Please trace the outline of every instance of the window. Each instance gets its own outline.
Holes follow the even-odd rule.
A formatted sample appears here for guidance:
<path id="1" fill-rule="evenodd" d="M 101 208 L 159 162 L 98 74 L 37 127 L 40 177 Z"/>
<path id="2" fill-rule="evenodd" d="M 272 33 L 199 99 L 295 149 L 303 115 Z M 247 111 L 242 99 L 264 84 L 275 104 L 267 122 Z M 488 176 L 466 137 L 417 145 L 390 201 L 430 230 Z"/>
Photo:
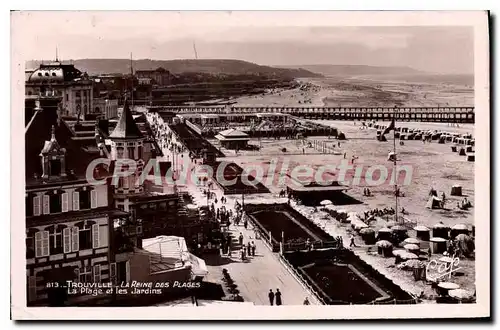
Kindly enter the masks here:
<path id="1" fill-rule="evenodd" d="M 34 234 L 32 233 L 28 233 L 26 239 L 26 257 L 27 259 L 34 258 L 35 256 L 35 241 Z"/>
<path id="2" fill-rule="evenodd" d="M 90 190 L 87 189 L 87 190 L 79 192 L 79 210 L 84 210 L 89 209 L 91 208 L 90 195 Z"/>
<path id="3" fill-rule="evenodd" d="M 43 195 L 43 214 L 50 214 L 50 199 L 49 195 Z"/>
<path id="4" fill-rule="evenodd" d="M 72 249 L 72 247 L 71 232 L 72 228 L 64 228 L 63 231 L 63 252 L 66 253 L 70 253 Z"/>
<path id="5" fill-rule="evenodd" d="M 53 213 L 59 213 L 62 211 L 61 204 L 61 194 L 57 192 L 55 192 L 49 195 L 49 204 L 50 212 Z"/>
<path id="6" fill-rule="evenodd" d="M 79 251 L 79 228 L 75 226 L 71 228 L 71 243 L 72 251 L 75 252 Z"/>
<path id="7" fill-rule="evenodd" d="M 101 268 L 99 264 L 93 266 L 93 274 L 94 282 L 99 283 L 101 282 Z"/>
<path id="8" fill-rule="evenodd" d="M 51 159 L 49 164 L 50 170 L 50 175 L 53 176 L 60 176 L 61 174 L 62 167 L 61 166 L 61 160 L 59 159 L 53 159 L 52 161 Z"/>
<path id="9" fill-rule="evenodd" d="M 40 231 L 35 233 L 35 255 L 37 258 L 40 257 L 45 257 L 49 255 L 50 254 L 49 243 L 49 232 L 47 231 Z"/>
<path id="10" fill-rule="evenodd" d="M 100 247 L 100 228 L 99 224 L 95 224 L 93 225 L 92 226 L 92 247 L 95 249 Z"/>
<path id="11" fill-rule="evenodd" d="M 81 92 L 80 91 L 76 91 L 75 94 L 76 97 L 79 98 L 81 97 Z"/>
<path id="12" fill-rule="evenodd" d="M 34 196 L 33 199 L 33 215 L 35 216 L 39 216 L 41 213 L 40 196 Z"/>
<path id="13" fill-rule="evenodd" d="M 62 212 L 68 212 L 69 210 L 69 194 L 65 192 L 61 194 L 61 206 Z"/>
<path id="14" fill-rule="evenodd" d="M 92 208 L 97 208 L 98 206 L 98 200 L 97 191 L 93 189 L 90 192 L 91 209 Z"/>
<path id="15" fill-rule="evenodd" d="M 86 266 L 81 269 L 80 268 L 80 273 L 79 278 L 80 282 L 84 283 L 88 283 L 92 282 L 92 267 L 90 266 Z"/>
<path id="16" fill-rule="evenodd" d="M 138 159 L 142 159 L 143 157 L 143 148 L 144 147 L 140 146 L 138 148 Z"/>
<path id="17" fill-rule="evenodd" d="M 128 147 L 128 158 L 131 159 L 135 159 L 135 147 Z"/>
<path id="18" fill-rule="evenodd" d="M 121 159 L 124 158 L 124 148 L 122 147 L 117 147 L 117 159 Z"/>
<path id="19" fill-rule="evenodd" d="M 78 210 L 79 210 L 79 204 L 80 206 L 79 199 L 79 192 L 75 191 L 74 191 L 72 195 L 73 207 L 73 211 Z"/>
<path id="20" fill-rule="evenodd" d="M 29 195 L 31 194 L 26 194 L 25 201 L 25 208 L 26 216 L 32 216 L 33 214 L 33 197 Z"/>
<path id="21" fill-rule="evenodd" d="M 56 254 L 63 253 L 63 230 L 64 229 L 59 226 L 54 226 L 53 230 L 50 234 L 50 249 L 52 254 Z"/>
<path id="22" fill-rule="evenodd" d="M 80 250 L 84 250 L 93 248 L 92 247 L 92 237 L 91 228 L 92 227 L 87 224 L 86 224 L 82 227 L 84 228 L 79 229 L 79 244 Z"/>

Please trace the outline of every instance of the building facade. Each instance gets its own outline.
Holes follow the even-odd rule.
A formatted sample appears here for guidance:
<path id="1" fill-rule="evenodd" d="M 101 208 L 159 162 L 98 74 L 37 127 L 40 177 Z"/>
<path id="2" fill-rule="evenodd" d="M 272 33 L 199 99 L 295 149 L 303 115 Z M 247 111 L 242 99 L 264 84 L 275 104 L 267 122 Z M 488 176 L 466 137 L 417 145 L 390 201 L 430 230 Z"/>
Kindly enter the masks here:
<path id="1" fill-rule="evenodd" d="M 93 112 L 93 90 L 92 86 L 93 82 L 89 78 L 87 74 L 83 73 L 71 64 L 65 64 L 57 61 L 49 64 L 41 64 L 39 68 L 33 71 L 29 74 L 25 83 L 26 89 L 26 98 L 47 98 L 59 100 L 61 104 L 59 110 L 62 116 L 67 116 L 84 118 L 88 114 Z"/>

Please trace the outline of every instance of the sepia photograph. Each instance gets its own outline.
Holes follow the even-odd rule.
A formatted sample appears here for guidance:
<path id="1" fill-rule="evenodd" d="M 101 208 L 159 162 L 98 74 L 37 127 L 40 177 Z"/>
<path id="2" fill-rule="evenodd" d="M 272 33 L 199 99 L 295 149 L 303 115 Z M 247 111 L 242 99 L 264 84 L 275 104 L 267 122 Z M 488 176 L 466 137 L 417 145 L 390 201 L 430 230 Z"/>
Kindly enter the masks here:
<path id="1" fill-rule="evenodd" d="M 12 311 L 14 319 L 306 319 L 421 318 L 490 317 L 489 37 L 487 12 L 305 12 L 242 11 L 238 12 L 108 11 L 12 11 L 11 15 L 12 51 L 12 153 L 13 161 L 12 188 L 11 249 Z"/>

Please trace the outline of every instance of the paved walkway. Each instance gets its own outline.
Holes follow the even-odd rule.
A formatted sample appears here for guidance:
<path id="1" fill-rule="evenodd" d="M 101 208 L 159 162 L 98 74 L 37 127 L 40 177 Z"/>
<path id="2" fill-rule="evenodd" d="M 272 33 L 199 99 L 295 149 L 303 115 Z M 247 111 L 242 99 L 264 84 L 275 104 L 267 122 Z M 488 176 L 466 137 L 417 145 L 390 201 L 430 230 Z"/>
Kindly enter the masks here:
<path id="1" fill-rule="evenodd" d="M 205 280 L 220 283 L 222 278 L 222 269 L 226 268 L 237 285 L 241 295 L 245 301 L 250 301 L 257 305 L 269 305 L 268 293 L 271 288 L 275 292 L 278 288 L 282 293 L 282 301 L 283 305 L 302 305 L 306 296 L 312 304 L 319 304 L 316 298 L 310 295 L 306 289 L 298 281 L 285 267 L 279 260 L 279 256 L 271 251 L 261 239 L 256 239 L 252 226 L 249 224 L 246 230 L 241 222 L 239 226 L 231 224 L 229 230 L 233 238 L 233 249 L 231 257 L 225 256 L 220 256 L 214 265 L 210 265 L 211 261 L 207 263 L 209 273 Z M 250 241 L 254 241 L 256 245 L 256 257 L 247 257 L 247 260 L 242 261 L 239 255 L 238 237 L 241 231 L 244 237 L 243 244 L 247 244 Z M 206 197 L 202 195 L 200 189 L 190 185 L 188 190 L 193 197 L 194 202 L 200 205 L 206 205 Z M 234 203 L 235 199 L 228 197 L 228 201 L 225 206 L 234 210 Z M 222 194 L 216 191 L 218 201 L 217 208 L 222 205 L 219 200 Z M 215 200 L 211 199 L 210 204 Z"/>

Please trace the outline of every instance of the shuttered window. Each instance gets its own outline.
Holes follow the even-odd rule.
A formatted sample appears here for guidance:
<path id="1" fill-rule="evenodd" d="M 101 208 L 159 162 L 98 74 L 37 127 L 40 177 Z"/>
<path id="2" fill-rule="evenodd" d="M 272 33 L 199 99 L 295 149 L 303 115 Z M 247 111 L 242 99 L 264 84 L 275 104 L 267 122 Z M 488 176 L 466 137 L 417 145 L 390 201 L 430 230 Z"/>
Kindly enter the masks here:
<path id="1" fill-rule="evenodd" d="M 41 213 L 40 197 L 39 196 L 35 196 L 33 199 L 33 215 L 35 216 L 39 216 Z"/>
<path id="2" fill-rule="evenodd" d="M 43 195 L 43 214 L 50 214 L 50 197 L 47 195 Z"/>
<path id="3" fill-rule="evenodd" d="M 92 246 L 94 249 L 100 247 L 100 237 L 99 228 L 99 224 L 96 224 L 92 225 Z"/>
<path id="4" fill-rule="evenodd" d="M 72 251 L 75 252 L 79 251 L 79 231 L 78 227 L 72 227 L 71 229 L 72 233 L 71 237 L 72 245 Z"/>
<path id="5" fill-rule="evenodd" d="M 74 191 L 72 195 L 73 199 L 72 204 L 73 204 L 73 208 L 72 208 L 74 211 L 79 210 L 79 192 Z"/>
<path id="6" fill-rule="evenodd" d="M 64 228 L 63 231 L 63 252 L 66 253 L 70 253 L 72 249 L 71 238 L 71 228 Z"/>
<path id="7" fill-rule="evenodd" d="M 47 231 L 40 231 L 35 233 L 35 257 L 44 257 L 48 256 L 50 251 L 49 246 L 49 232 Z"/>
<path id="8" fill-rule="evenodd" d="M 97 208 L 98 206 L 97 191 L 95 190 L 91 190 L 90 194 L 91 200 L 91 208 Z"/>
<path id="9" fill-rule="evenodd" d="M 67 193 L 62 193 L 61 197 L 62 199 L 62 212 L 68 212 L 69 210 L 69 194 Z"/>
<path id="10" fill-rule="evenodd" d="M 94 282 L 99 283 L 101 282 L 101 268 L 99 264 L 95 265 L 94 264 L 93 270 L 93 274 Z"/>

